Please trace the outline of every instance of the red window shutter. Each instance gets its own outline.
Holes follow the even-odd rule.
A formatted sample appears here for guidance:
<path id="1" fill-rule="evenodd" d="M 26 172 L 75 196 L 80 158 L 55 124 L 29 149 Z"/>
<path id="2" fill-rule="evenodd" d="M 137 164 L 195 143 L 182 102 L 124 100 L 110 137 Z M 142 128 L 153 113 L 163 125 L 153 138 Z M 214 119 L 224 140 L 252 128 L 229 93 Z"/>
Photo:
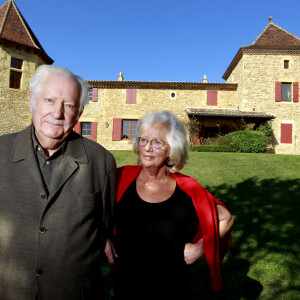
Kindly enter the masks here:
<path id="1" fill-rule="evenodd" d="M 92 93 L 92 102 L 97 102 L 98 100 L 98 88 L 93 88 Z"/>
<path id="2" fill-rule="evenodd" d="M 114 119 L 113 120 L 113 131 L 112 140 L 115 141 L 121 140 L 122 121 L 122 119 L 116 118 Z"/>
<path id="3" fill-rule="evenodd" d="M 81 122 L 77 122 L 73 129 L 75 132 L 81 135 Z"/>
<path id="4" fill-rule="evenodd" d="M 136 104 L 136 98 L 137 90 L 135 89 L 127 89 L 126 94 L 126 104 Z"/>
<path id="5" fill-rule="evenodd" d="M 207 93 L 207 105 L 211 105 L 216 106 L 217 104 L 217 97 L 218 91 L 214 91 L 216 90 L 212 91 L 208 90 Z"/>
<path id="6" fill-rule="evenodd" d="M 126 104 L 131 104 L 131 91 L 132 90 L 128 89 L 126 91 Z"/>
<path id="7" fill-rule="evenodd" d="M 292 143 L 292 124 L 281 124 L 281 143 Z"/>
<path id="8" fill-rule="evenodd" d="M 91 139 L 96 142 L 97 142 L 97 122 L 92 122 L 91 125 Z"/>
<path id="9" fill-rule="evenodd" d="M 207 105 L 212 105 L 212 98 L 211 91 L 207 91 Z"/>
<path id="10" fill-rule="evenodd" d="M 293 102 L 299 102 L 299 82 L 294 82 L 293 85 Z"/>
<path id="11" fill-rule="evenodd" d="M 131 92 L 131 102 L 132 104 L 136 104 L 136 100 L 137 90 L 136 89 L 132 89 Z"/>
<path id="12" fill-rule="evenodd" d="M 213 99 L 213 105 L 216 105 L 217 107 L 217 99 L 218 91 L 212 91 L 213 97 L 212 95 Z"/>
<path id="13" fill-rule="evenodd" d="M 281 82 L 275 82 L 275 101 L 277 102 L 281 102 Z"/>

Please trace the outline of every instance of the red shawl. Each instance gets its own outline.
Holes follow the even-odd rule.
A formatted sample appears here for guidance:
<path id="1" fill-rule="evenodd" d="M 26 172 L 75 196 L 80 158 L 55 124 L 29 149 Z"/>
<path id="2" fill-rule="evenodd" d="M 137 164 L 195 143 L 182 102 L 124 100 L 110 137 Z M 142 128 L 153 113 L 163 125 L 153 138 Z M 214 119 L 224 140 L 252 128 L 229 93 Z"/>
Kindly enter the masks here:
<path id="1" fill-rule="evenodd" d="M 210 280 L 212 288 L 216 291 L 220 290 L 222 286 L 221 282 L 220 265 L 220 261 L 224 256 L 228 250 L 231 244 L 231 233 L 229 232 L 222 240 L 221 246 L 220 244 L 217 213 L 216 208 L 216 204 L 225 205 L 216 199 L 193 178 L 179 173 L 169 173 L 174 178 L 181 189 L 191 197 L 199 218 L 199 223 L 197 232 L 193 240 L 194 243 L 198 241 L 203 236 L 203 240 L 204 252 L 210 268 Z M 141 166 L 125 166 L 117 169 L 117 182 L 118 186 L 117 197 L 117 203 L 119 201 L 126 190 L 137 177 L 141 170 Z"/>

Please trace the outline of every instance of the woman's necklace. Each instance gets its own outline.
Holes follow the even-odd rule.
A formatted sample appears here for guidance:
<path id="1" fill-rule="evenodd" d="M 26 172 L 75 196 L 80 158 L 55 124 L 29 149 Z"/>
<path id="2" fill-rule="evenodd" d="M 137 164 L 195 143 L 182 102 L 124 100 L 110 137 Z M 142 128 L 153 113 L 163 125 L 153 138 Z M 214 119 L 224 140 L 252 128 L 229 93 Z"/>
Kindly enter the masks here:
<path id="1" fill-rule="evenodd" d="M 147 186 L 147 188 L 150 184 L 151 183 L 147 181 L 144 175 L 145 186 Z"/>
<path id="2" fill-rule="evenodd" d="M 145 186 L 149 187 L 150 186 L 150 182 L 147 180 L 146 179 L 144 172 L 143 174 L 143 181 L 145 182 Z"/>

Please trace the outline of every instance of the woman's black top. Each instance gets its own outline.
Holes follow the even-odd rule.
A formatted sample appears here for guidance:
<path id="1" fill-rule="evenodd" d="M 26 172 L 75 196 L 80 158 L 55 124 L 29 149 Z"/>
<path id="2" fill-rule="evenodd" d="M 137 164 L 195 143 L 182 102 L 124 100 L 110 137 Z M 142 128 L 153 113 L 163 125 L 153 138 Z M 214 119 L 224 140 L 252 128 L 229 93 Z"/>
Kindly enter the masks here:
<path id="1" fill-rule="evenodd" d="M 186 265 L 184 261 L 184 251 L 185 243 L 191 242 L 196 232 L 198 223 L 198 217 L 191 198 L 177 186 L 172 196 L 168 199 L 159 203 L 150 203 L 143 200 L 138 196 L 136 189 L 136 182 L 135 180 L 125 192 L 116 207 L 116 248 L 119 258 L 115 268 L 115 291 L 116 299 L 187 299 L 186 294 L 187 290 L 186 286 L 187 282 Z"/>

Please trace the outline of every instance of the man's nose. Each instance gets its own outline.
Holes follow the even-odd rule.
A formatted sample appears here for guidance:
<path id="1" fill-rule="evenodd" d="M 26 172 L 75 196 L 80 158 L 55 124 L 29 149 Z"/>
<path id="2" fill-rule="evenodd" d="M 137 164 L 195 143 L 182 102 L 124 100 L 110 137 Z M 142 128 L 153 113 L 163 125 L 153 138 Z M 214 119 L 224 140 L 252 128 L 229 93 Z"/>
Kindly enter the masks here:
<path id="1" fill-rule="evenodd" d="M 63 104 L 58 103 L 53 107 L 52 116 L 56 119 L 62 119 L 64 115 L 64 108 Z"/>

